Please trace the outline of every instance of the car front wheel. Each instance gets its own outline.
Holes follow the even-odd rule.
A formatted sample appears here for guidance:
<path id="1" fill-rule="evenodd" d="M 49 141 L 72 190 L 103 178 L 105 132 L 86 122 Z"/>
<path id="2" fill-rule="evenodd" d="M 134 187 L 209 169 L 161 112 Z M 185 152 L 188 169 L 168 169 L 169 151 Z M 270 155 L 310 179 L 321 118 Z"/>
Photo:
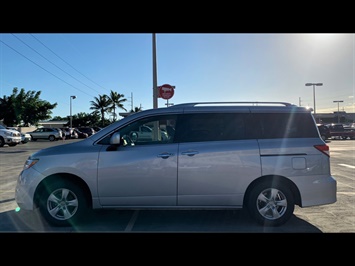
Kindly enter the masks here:
<path id="1" fill-rule="evenodd" d="M 86 211 L 87 211 L 87 204 L 85 196 L 82 190 L 76 185 L 67 181 L 59 180 L 52 183 L 46 184 L 40 197 L 39 204 L 39 209 L 43 217 L 51 224 L 57 226 L 74 226 L 78 224 Z"/>
<path id="2" fill-rule="evenodd" d="M 290 219 L 293 214 L 295 205 L 294 197 L 290 189 L 281 181 L 269 180 L 271 181 L 264 181 L 257 184 L 252 190 L 250 194 L 249 198 L 247 202 L 247 207 L 252 217 L 260 224 L 264 226 L 279 226 L 285 223 Z"/>

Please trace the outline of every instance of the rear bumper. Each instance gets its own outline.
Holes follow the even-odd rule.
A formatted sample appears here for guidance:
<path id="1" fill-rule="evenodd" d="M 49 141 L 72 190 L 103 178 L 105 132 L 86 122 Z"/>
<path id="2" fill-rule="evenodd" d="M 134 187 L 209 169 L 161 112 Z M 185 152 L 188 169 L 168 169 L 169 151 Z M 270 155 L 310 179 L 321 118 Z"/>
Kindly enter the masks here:
<path id="1" fill-rule="evenodd" d="M 295 182 L 299 188 L 301 199 L 301 203 L 300 207 L 306 207 L 324 205 L 335 203 L 337 200 L 337 182 L 334 177 L 330 176 L 317 176 L 313 177 L 310 176 L 306 177 L 308 182 Z M 310 182 L 309 178 L 313 178 L 312 182 Z"/>

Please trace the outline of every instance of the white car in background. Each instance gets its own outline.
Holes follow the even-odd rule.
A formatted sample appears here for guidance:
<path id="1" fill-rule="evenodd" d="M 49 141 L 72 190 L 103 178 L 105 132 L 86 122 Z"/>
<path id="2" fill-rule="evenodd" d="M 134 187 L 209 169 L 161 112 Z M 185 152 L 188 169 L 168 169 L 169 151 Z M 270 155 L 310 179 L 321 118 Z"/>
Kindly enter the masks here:
<path id="1" fill-rule="evenodd" d="M 129 136 L 130 136 L 132 140 L 137 141 L 152 141 L 152 140 L 154 137 L 152 128 L 146 125 L 142 125 L 137 129 L 135 130 L 130 132 Z M 169 139 L 167 134 L 165 131 L 161 130 L 160 129 L 161 139 L 163 140 L 167 140 Z"/>
<path id="2" fill-rule="evenodd" d="M 31 135 L 28 133 L 22 133 L 21 131 L 21 143 L 25 144 L 26 143 L 30 141 L 31 141 Z"/>
<path id="3" fill-rule="evenodd" d="M 15 146 L 21 142 L 21 135 L 19 131 L 12 129 L 10 129 L 2 125 L 0 125 L 0 147 L 2 147 L 6 144 L 10 146 Z"/>

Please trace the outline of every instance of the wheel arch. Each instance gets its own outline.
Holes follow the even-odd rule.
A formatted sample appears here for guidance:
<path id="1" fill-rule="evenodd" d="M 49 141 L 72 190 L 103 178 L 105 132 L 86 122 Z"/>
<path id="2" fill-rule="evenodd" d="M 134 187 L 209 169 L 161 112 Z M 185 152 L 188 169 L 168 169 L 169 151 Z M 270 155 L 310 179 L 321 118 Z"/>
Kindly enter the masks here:
<path id="1" fill-rule="evenodd" d="M 295 202 L 296 205 L 300 206 L 301 202 L 301 198 L 299 190 L 296 185 L 296 184 L 286 177 L 278 175 L 266 175 L 254 180 L 248 187 L 244 195 L 243 202 L 243 207 L 245 207 L 251 192 L 256 185 L 261 182 L 265 182 L 280 183 L 286 184 L 290 189 L 293 195 Z"/>
<path id="2" fill-rule="evenodd" d="M 82 189 L 85 196 L 85 198 L 89 208 L 92 208 L 93 204 L 92 203 L 92 195 L 88 185 L 87 184 L 84 180 L 77 176 L 72 174 L 64 173 L 58 173 L 47 177 L 40 182 L 36 189 L 34 199 L 34 203 L 37 208 L 39 205 L 40 197 L 42 193 L 45 189 L 46 188 L 46 184 L 56 181 L 61 180 L 66 182 L 70 182 L 76 185 Z"/>
<path id="3" fill-rule="evenodd" d="M 53 141 L 55 141 L 57 139 L 55 135 L 51 134 L 53 135 L 49 135 L 48 138 L 48 140 Z"/>

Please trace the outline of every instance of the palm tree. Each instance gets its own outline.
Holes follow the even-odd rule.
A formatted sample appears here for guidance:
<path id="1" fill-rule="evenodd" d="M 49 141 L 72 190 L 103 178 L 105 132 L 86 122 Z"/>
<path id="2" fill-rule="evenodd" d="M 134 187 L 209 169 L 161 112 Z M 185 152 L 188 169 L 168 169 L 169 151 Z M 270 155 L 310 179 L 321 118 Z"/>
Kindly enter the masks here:
<path id="1" fill-rule="evenodd" d="M 126 111 L 127 111 L 125 107 L 124 109 L 123 103 L 127 101 L 123 94 L 120 94 L 111 90 L 110 94 L 111 95 L 107 96 L 110 100 L 112 105 L 111 106 L 109 109 L 109 111 L 111 111 L 113 110 L 114 117 L 114 121 L 115 121 L 117 116 L 115 111 L 116 107 L 117 107 Z"/>
<path id="2" fill-rule="evenodd" d="M 132 109 L 130 112 L 133 113 L 134 111 L 134 113 L 142 111 L 142 107 L 141 106 L 139 107 L 136 106 L 133 111 Z"/>
<path id="3" fill-rule="evenodd" d="M 101 114 L 102 122 L 103 127 L 105 122 L 104 119 L 105 113 L 109 111 L 111 107 L 112 103 L 111 99 L 106 95 L 105 94 L 103 95 L 99 95 L 99 99 L 98 97 L 94 97 L 95 101 L 92 101 L 90 102 L 92 106 L 89 108 L 92 110 L 94 110 L 94 113 L 99 113 Z"/>

